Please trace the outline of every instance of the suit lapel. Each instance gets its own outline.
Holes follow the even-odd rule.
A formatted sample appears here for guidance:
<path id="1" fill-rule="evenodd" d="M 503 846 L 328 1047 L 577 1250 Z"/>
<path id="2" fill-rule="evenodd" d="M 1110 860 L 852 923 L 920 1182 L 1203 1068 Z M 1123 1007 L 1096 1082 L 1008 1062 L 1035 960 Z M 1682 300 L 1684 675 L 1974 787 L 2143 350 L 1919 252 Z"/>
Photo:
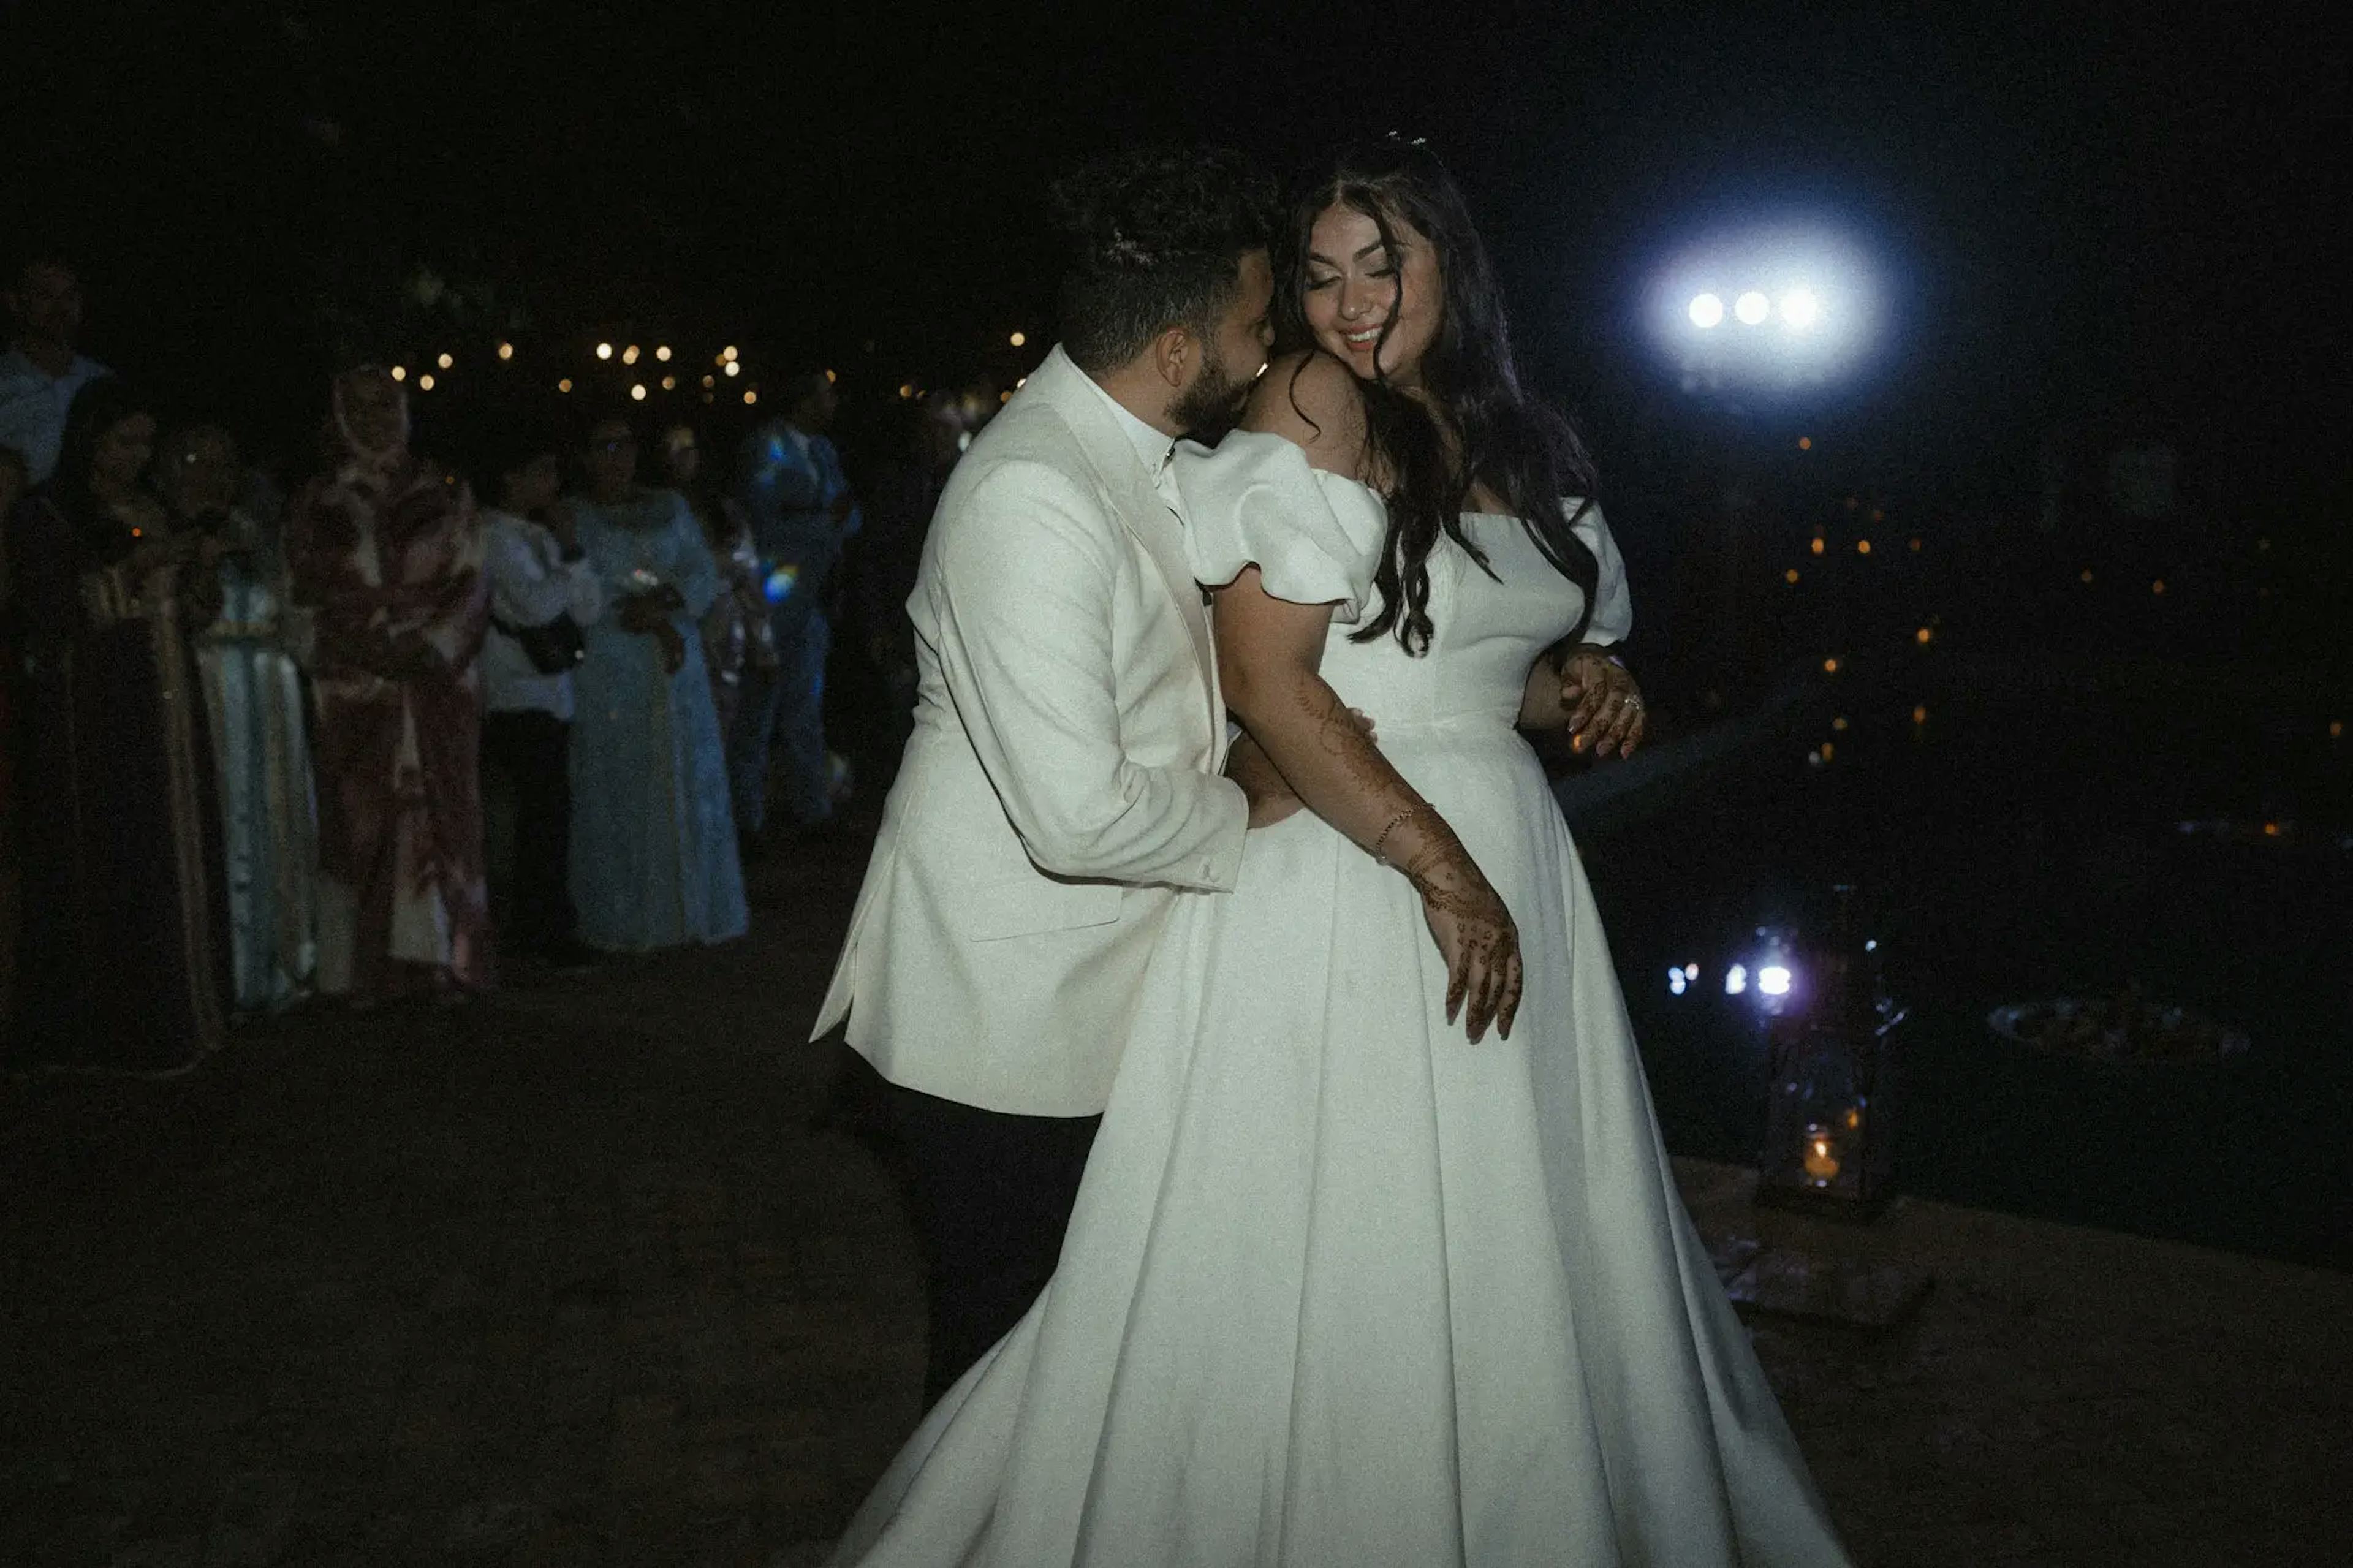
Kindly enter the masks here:
<path id="1" fill-rule="evenodd" d="M 1182 521 L 1143 468 L 1133 445 L 1103 403 L 1100 389 L 1082 384 L 1085 374 L 1057 348 L 1031 378 L 1027 391 L 1046 396 L 1064 418 L 1113 501 L 1117 519 L 1153 559 L 1188 632 L 1210 705 L 1212 731 L 1221 750 L 1223 731 L 1213 647 L 1203 596 L 1192 573 Z"/>

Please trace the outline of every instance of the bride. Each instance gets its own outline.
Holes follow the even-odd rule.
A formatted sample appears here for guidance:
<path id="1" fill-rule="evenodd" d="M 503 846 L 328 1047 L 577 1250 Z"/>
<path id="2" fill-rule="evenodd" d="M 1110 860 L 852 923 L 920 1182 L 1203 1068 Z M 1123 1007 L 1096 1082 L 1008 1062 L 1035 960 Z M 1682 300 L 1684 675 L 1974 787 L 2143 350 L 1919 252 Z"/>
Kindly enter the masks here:
<path id="1" fill-rule="evenodd" d="M 1295 208 L 1276 296 L 1296 348 L 1263 374 L 1242 433 L 1179 458 L 1197 576 L 1214 587 L 1220 676 L 1252 765 L 1276 768 L 1306 808 L 1252 835 L 1234 893 L 1181 900 L 1153 965 L 1053 1281 L 1025 1319 L 937 1404 L 852 1521 L 839 1563 L 1349 1568 L 1835 1565 L 1847 1563 L 1765 1379 L 1678 1199 L 1583 868 L 1521 727 L 1570 724 L 1595 751 L 1630 752 L 1641 734 L 1640 698 L 1604 651 L 1629 626 L 1621 564 L 1587 490 L 1590 477 L 1567 425 L 1517 386 L 1490 265 L 1451 178 L 1427 151 L 1395 141 L 1341 159 Z"/>

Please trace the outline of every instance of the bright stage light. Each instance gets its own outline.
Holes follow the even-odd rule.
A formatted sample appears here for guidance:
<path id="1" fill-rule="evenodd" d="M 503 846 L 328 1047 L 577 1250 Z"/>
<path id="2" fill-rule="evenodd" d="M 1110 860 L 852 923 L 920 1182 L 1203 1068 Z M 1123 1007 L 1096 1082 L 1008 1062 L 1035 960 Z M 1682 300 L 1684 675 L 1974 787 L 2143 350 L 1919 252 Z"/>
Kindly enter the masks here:
<path id="1" fill-rule="evenodd" d="M 1641 290 L 1645 327 L 1684 392 L 1703 395 L 1796 392 L 1826 386 L 1848 377 L 1885 348 L 1881 340 L 1887 310 L 1885 264 L 1838 224 L 1796 216 L 1698 231 L 1661 252 Z M 1823 437 L 1810 432 L 1818 452 Z"/>
<path id="2" fill-rule="evenodd" d="M 1735 963 L 1726 973 L 1725 989 L 1726 995 L 1738 995 L 1744 994 L 1747 987 L 1748 975 L 1745 966 Z"/>
<path id="3" fill-rule="evenodd" d="M 1785 995 L 1789 992 L 1792 981 L 1791 972 L 1786 967 L 1779 965 L 1767 965 L 1759 970 L 1757 975 L 1757 988 L 1762 994 L 1772 996 Z"/>

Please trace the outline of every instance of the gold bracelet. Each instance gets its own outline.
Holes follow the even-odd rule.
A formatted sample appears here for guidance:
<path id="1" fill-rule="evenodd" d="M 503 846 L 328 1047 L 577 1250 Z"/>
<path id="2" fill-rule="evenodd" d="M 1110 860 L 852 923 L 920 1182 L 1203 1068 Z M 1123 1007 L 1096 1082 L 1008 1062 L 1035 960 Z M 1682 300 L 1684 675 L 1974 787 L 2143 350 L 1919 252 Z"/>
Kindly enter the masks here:
<path id="1" fill-rule="evenodd" d="M 1384 867 L 1389 867 L 1393 864 L 1385 858 L 1382 850 L 1387 838 L 1396 826 L 1412 815 L 1411 808 L 1407 808 L 1398 812 L 1387 823 L 1371 845 L 1369 852 L 1377 863 Z"/>

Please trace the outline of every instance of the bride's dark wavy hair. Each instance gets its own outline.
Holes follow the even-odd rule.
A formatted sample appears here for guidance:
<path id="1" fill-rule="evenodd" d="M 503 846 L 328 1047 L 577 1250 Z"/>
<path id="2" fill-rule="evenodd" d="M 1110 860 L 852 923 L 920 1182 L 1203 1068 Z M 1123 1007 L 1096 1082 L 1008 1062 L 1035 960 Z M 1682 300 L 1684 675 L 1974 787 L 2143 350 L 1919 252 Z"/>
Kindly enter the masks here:
<path id="1" fill-rule="evenodd" d="M 1320 352 L 1304 315 L 1309 237 L 1317 216 L 1336 204 L 1350 207 L 1375 222 L 1390 268 L 1404 276 L 1397 227 L 1406 225 L 1432 245 L 1444 293 L 1439 327 L 1419 365 L 1428 400 L 1409 395 L 1381 375 L 1359 380 L 1366 428 L 1366 467 L 1388 503 L 1388 531 L 1376 578 L 1380 610 L 1352 637 L 1361 642 L 1394 634 L 1409 654 L 1426 652 L 1431 635 L 1428 560 L 1441 533 L 1453 539 L 1493 578 L 1495 572 L 1461 528 L 1461 517 L 1475 484 L 1482 484 L 1503 500 L 1549 563 L 1579 587 L 1586 605 L 1569 638 L 1580 636 L 1592 613 L 1599 564 L 1572 527 L 1592 503 L 1595 472 L 1583 445 L 1564 416 L 1522 389 L 1493 268 L 1457 184 L 1438 158 L 1420 144 L 1393 138 L 1347 150 L 1305 186 L 1292 205 L 1278 260 L 1277 347 Z M 1385 347 L 1397 323 L 1395 302 L 1378 341 Z"/>

